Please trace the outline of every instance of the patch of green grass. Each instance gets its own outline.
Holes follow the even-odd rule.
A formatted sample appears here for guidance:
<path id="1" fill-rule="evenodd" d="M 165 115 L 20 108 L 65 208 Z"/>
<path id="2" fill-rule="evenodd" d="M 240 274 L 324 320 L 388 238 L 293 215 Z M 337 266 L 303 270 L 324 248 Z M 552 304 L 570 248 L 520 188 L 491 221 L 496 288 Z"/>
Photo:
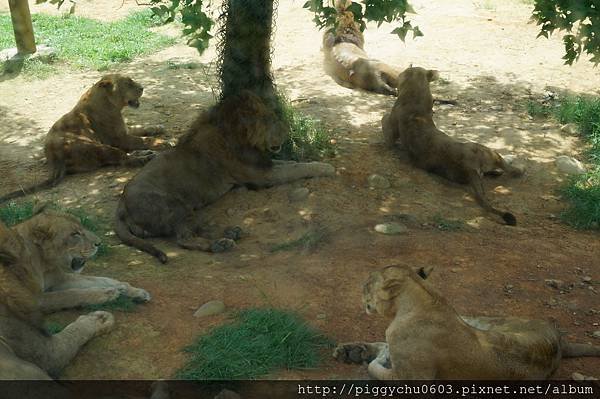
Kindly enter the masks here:
<path id="1" fill-rule="evenodd" d="M 53 16 L 42 14 L 32 14 L 32 20 L 37 43 L 47 45 L 56 49 L 58 59 L 76 68 L 87 68 L 99 70 L 106 70 L 113 64 L 119 62 L 127 62 L 138 56 L 145 55 L 174 43 L 176 39 L 153 32 L 149 28 L 157 25 L 157 21 L 152 19 L 150 10 L 136 12 L 121 20 L 110 22 L 101 22 L 96 20 L 74 16 Z M 15 46 L 10 16 L 4 13 L 0 18 L 0 50 Z"/>
<path id="2" fill-rule="evenodd" d="M 290 133 L 288 141 L 284 144 L 280 153 L 276 155 L 275 159 L 302 161 L 318 160 L 327 157 L 331 157 L 335 155 L 335 147 L 332 143 L 330 134 L 319 121 L 304 115 L 295 110 L 285 97 L 280 95 L 283 117 L 290 127 Z"/>
<path id="3" fill-rule="evenodd" d="M 84 307 L 84 310 L 89 312 L 101 310 L 106 311 L 118 311 L 125 312 L 129 313 L 134 311 L 138 304 L 138 303 L 129 297 L 121 295 L 116 300 L 102 304 L 92 305 L 88 305 Z"/>
<path id="4" fill-rule="evenodd" d="M 331 346 L 331 342 L 318 331 L 311 327 L 296 314 L 271 308 L 257 308 L 243 311 L 238 314 L 233 322 L 215 328 L 207 335 L 199 337 L 193 344 L 184 349 L 191 357 L 185 366 L 177 372 L 176 378 L 194 380 L 224 380 L 255 379 L 282 369 L 312 369 L 318 366 L 321 360 L 321 351 L 325 348 Z"/>
<path id="5" fill-rule="evenodd" d="M 562 123 L 572 123 L 576 125 L 580 134 L 590 145 L 586 152 L 589 161 L 595 165 L 595 169 L 583 175 L 572 178 L 562 190 L 562 194 L 570 203 L 570 208 L 563 212 L 562 218 L 568 223 L 578 228 L 597 229 L 600 223 L 600 98 L 579 96 L 577 97 L 569 97 L 562 101 L 556 111 L 556 118 Z"/>
<path id="6" fill-rule="evenodd" d="M 327 230 L 323 228 L 313 228 L 308 231 L 299 238 L 295 240 L 288 241 L 275 245 L 271 248 L 271 252 L 287 251 L 291 250 L 298 249 L 308 252 L 315 250 L 323 241 L 327 238 L 328 234 Z"/>
<path id="7" fill-rule="evenodd" d="M 535 118 L 546 118 L 552 115 L 553 112 L 551 107 L 532 100 L 529 100 L 526 105 L 527 113 L 531 116 Z"/>
<path id="8" fill-rule="evenodd" d="M 9 227 L 33 217 L 34 201 L 19 201 L 21 202 L 10 201 L 5 205 L 0 207 L 0 221 L 4 222 Z M 83 226 L 90 231 L 98 235 L 102 235 L 104 232 L 104 228 L 96 218 L 88 214 L 83 210 L 79 208 L 62 208 L 53 204 L 48 204 L 49 208 L 68 213 L 78 218 Z M 96 257 L 106 255 L 109 250 L 108 246 L 103 241 L 98 248 Z"/>
<path id="9" fill-rule="evenodd" d="M 438 229 L 444 231 L 457 231 L 462 229 L 465 227 L 465 223 L 460 220 L 452 220 L 446 219 L 439 214 L 438 214 L 433 217 L 433 222 Z"/>
<path id="10" fill-rule="evenodd" d="M 54 335 L 60 333 L 66 326 L 66 325 L 56 322 L 50 321 L 52 322 L 47 322 L 45 325 L 45 329 L 50 335 Z"/>

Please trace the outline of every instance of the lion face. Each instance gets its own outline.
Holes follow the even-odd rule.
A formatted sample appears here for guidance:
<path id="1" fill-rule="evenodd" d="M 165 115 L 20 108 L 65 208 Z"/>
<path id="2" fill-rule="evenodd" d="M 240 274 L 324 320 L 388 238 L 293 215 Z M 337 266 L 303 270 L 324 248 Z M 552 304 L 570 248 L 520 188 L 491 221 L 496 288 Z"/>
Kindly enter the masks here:
<path id="1" fill-rule="evenodd" d="M 59 267 L 67 272 L 81 272 L 87 260 L 95 255 L 100 244 L 100 241 L 98 237 L 83 227 L 78 219 L 71 215 L 49 211 L 43 211 L 31 219 L 33 237 L 35 244 L 39 247 L 39 251 L 44 260 L 44 265 L 49 269 L 53 269 Z"/>
<path id="2" fill-rule="evenodd" d="M 367 281 L 363 287 L 363 304 L 368 315 L 376 313 L 386 316 L 394 316 L 395 313 L 394 300 L 403 293 L 407 284 L 419 284 L 418 280 L 425 280 L 431 272 L 432 268 L 426 269 L 422 267 L 418 268 L 400 265 L 389 266 L 379 271 L 371 273 Z"/>
<path id="3" fill-rule="evenodd" d="M 106 91 L 109 101 L 120 109 L 126 106 L 129 106 L 133 108 L 138 108 L 140 104 L 139 99 L 143 93 L 143 87 L 128 76 L 116 74 L 110 74 L 102 77 L 100 81 L 96 85 L 100 88 Z"/>
<path id="4" fill-rule="evenodd" d="M 428 83 L 438 79 L 439 75 L 438 71 L 434 70 L 429 70 L 419 67 L 413 67 L 411 66 L 398 75 L 397 81 L 397 85 L 398 91 L 405 89 L 413 85 L 428 85 Z"/>

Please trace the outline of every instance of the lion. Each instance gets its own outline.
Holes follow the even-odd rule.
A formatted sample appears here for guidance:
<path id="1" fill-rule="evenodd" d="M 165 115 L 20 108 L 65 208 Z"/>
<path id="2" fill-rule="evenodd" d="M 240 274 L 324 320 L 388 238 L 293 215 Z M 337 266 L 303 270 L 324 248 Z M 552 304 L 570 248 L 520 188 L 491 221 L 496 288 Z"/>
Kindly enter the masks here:
<path id="1" fill-rule="evenodd" d="M 40 259 L 34 239 L 38 232 L 31 228 L 31 235 L 23 237 L 18 230 L 10 230 L 0 222 L 0 294 L 0 359 L 0 379 L 48 380 L 57 376 L 60 372 L 74 357 L 83 345 L 94 337 L 110 331 L 114 324 L 114 317 L 109 312 L 97 311 L 81 316 L 62 331 L 50 337 L 43 329 L 40 306 L 42 291 L 40 284 L 41 277 L 31 264 Z M 54 243 L 66 247 L 74 244 L 75 237 L 60 236 L 70 242 Z M 63 252 L 63 263 L 76 255 Z M 49 230 L 39 230 L 42 238 Z"/>
<path id="2" fill-rule="evenodd" d="M 151 126 L 147 127 L 135 126 L 127 128 L 121 111 L 126 107 L 139 108 L 143 87 L 128 76 L 116 74 L 108 74 L 103 77 L 84 93 L 74 108 L 58 120 L 50 129 L 45 139 L 44 151 L 50 170 L 48 179 L 32 186 L 15 191 L 0 197 L 0 202 L 26 195 L 57 185 L 68 174 L 92 171 L 104 166 L 117 165 L 136 167 L 142 166 L 155 156 L 155 152 L 149 148 L 160 149 L 168 145 L 160 139 L 139 136 L 154 136 L 164 133 L 163 126 Z"/>
<path id="3" fill-rule="evenodd" d="M 348 10 L 349 2 L 342 0 L 336 0 L 336 7 L 337 12 L 336 21 L 336 28 L 325 33 L 323 37 L 324 69 L 339 85 L 349 88 L 356 88 L 381 94 L 396 95 L 396 79 L 401 70 L 375 59 L 370 58 L 364 50 L 364 38 L 359 25 L 355 20 L 352 11 Z"/>
<path id="4" fill-rule="evenodd" d="M 118 205 L 115 230 L 120 239 L 125 243 L 157 257 L 163 263 L 167 262 L 166 254 L 143 239 L 150 237 L 175 237 L 177 244 L 182 248 L 212 252 L 220 252 L 230 249 L 240 237 L 241 231 L 238 227 L 226 229 L 223 235 L 214 239 L 201 236 L 203 228 L 199 215 L 201 209 L 216 201 L 238 184 L 257 188 L 283 184 L 303 178 L 335 175 L 335 168 L 329 164 L 317 162 L 301 163 L 271 160 L 271 153 L 278 152 L 288 137 L 288 128 L 262 98 L 250 91 L 243 91 L 236 95 L 229 96 L 200 116 L 174 148 L 163 152 L 145 166 L 125 187 Z"/>
<path id="5" fill-rule="evenodd" d="M 460 317 L 453 308 L 426 280 L 433 268 L 414 268 L 403 265 L 393 265 L 372 273 L 363 287 L 363 303 L 368 314 L 377 313 L 392 320 L 386 331 L 386 342 L 369 343 L 357 342 L 338 345 L 334 350 L 333 356 L 337 359 L 349 363 L 368 363 L 368 371 L 371 377 L 379 380 L 408 379 L 516 380 L 549 378 L 558 368 L 562 357 L 600 356 L 600 346 L 566 342 L 552 323 L 546 321 L 511 317 Z"/>
<path id="6" fill-rule="evenodd" d="M 407 151 L 410 159 L 415 166 L 443 177 L 453 182 L 470 186 L 479 205 L 487 211 L 501 216 L 507 225 L 516 225 L 516 218 L 511 212 L 499 210 L 491 205 L 485 194 L 482 179 L 484 175 L 500 175 L 505 171 L 514 177 L 522 175 L 524 169 L 508 164 L 499 153 L 478 143 L 458 141 L 438 129 L 433 120 L 433 98 L 428 84 L 438 78 L 438 72 L 417 67 L 410 67 L 399 75 L 397 81 L 398 97 L 391 111 L 382 117 L 382 130 L 385 142 L 388 147 L 393 147 L 398 139 Z"/>

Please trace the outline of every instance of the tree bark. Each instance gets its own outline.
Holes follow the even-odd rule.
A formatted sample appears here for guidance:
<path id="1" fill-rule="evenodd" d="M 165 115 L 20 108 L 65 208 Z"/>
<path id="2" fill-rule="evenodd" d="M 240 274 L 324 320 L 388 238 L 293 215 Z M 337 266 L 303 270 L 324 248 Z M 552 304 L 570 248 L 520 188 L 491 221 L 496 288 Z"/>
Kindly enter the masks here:
<path id="1" fill-rule="evenodd" d="M 36 52 L 36 48 L 31 18 L 28 1 L 26 0 L 9 0 L 9 5 L 15 38 L 18 54 L 32 54 Z"/>
<path id="2" fill-rule="evenodd" d="M 273 0 L 227 0 L 228 12 L 225 30 L 225 37 L 222 51 L 221 80 L 221 99 L 238 93 L 242 90 L 250 90 L 267 100 L 276 100 L 271 71 L 270 51 L 273 17 Z"/>

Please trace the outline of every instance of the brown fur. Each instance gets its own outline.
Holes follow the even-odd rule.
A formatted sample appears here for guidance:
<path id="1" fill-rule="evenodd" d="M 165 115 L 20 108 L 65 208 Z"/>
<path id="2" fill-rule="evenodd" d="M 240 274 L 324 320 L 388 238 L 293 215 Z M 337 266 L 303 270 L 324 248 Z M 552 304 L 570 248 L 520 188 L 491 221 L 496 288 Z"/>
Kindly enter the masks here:
<path id="1" fill-rule="evenodd" d="M 435 173 L 457 183 L 470 186 L 477 201 L 485 210 L 501 216 L 508 225 L 516 225 L 516 219 L 512 213 L 496 209 L 489 203 L 483 187 L 482 178 L 483 174 L 498 174 L 505 170 L 512 176 L 522 175 L 522 170 L 510 165 L 495 151 L 477 143 L 460 142 L 437 129 L 433 120 L 433 100 L 428 82 L 437 78 L 437 72 L 417 67 L 410 67 L 398 76 L 398 98 L 390 113 L 382 118 L 382 129 L 386 144 L 392 148 L 399 138 L 414 165 L 429 172 Z"/>
<path id="2" fill-rule="evenodd" d="M 249 185 L 262 187 L 280 184 L 302 178 L 333 175 L 334 169 L 331 165 L 315 162 L 311 163 L 279 162 L 273 164 L 269 152 L 279 150 L 287 137 L 286 127 L 260 97 L 246 90 L 236 96 L 231 96 L 200 116 L 186 135 L 182 137 L 175 148 L 162 153 L 149 163 L 126 185 L 117 209 L 116 233 L 125 243 L 156 256 L 163 263 L 167 261 L 167 255 L 143 239 L 147 237 L 175 237 L 179 246 L 188 249 L 216 252 L 231 248 L 240 235 L 239 228 L 228 229 L 215 240 L 200 236 L 203 225 L 198 214 L 203 207 L 218 200 L 236 185 Z"/>
<path id="3" fill-rule="evenodd" d="M 50 265 L 52 261 L 66 263 L 70 266 L 73 260 L 81 256 L 88 256 L 95 251 L 95 242 L 89 242 L 83 233 L 77 237 L 68 230 L 64 230 L 65 225 L 80 225 L 69 217 L 63 220 L 50 217 L 51 223 L 43 222 L 49 216 L 39 215 L 32 218 L 30 223 L 22 223 L 12 230 L 0 223 L 0 379 L 49 379 L 49 375 L 55 376 L 67 365 L 85 343 L 95 336 L 109 331 L 115 323 L 112 315 L 106 312 L 94 312 L 80 317 L 61 332 L 52 336 L 45 333 L 42 327 L 42 312 L 48 310 L 47 302 L 46 291 L 58 287 L 57 275 Z M 73 289 L 69 286 L 69 295 L 73 296 Z"/>
<path id="4" fill-rule="evenodd" d="M 355 20 L 352 12 L 346 9 L 348 2 L 338 1 L 336 5 L 337 13 L 335 30 L 326 32 L 323 37 L 324 65 L 326 73 L 332 77 L 337 83 L 345 87 L 361 89 L 387 95 L 396 95 L 396 78 L 401 70 L 369 57 L 364 50 L 364 38 L 359 25 Z"/>
<path id="5" fill-rule="evenodd" d="M 345 362 L 369 363 L 369 373 L 375 379 L 454 379 L 471 380 L 544 379 L 550 377 L 557 369 L 562 357 L 579 356 L 600 356 L 600 346 L 568 343 L 561 339 L 559 332 L 553 324 L 545 321 L 524 319 L 513 317 L 461 317 L 443 297 L 425 280 L 429 273 L 421 268 L 417 270 L 406 266 L 390 266 L 372 274 L 364 286 L 363 300 L 367 313 L 378 313 L 392 321 L 386 331 L 386 342 L 374 343 L 357 342 L 338 345 L 334 352 L 334 357 Z"/>
<path id="6" fill-rule="evenodd" d="M 88 90 L 84 93 L 74 108 L 62 117 L 52 126 L 45 139 L 44 151 L 50 170 L 49 178 L 44 182 L 1 196 L 0 202 L 26 195 L 56 185 L 68 174 L 92 171 L 108 165 L 142 166 L 154 156 L 154 151 L 148 151 L 149 147 L 158 148 L 166 147 L 162 140 L 139 136 L 161 134 L 165 129 L 159 126 L 145 128 L 137 127 L 127 128 L 122 115 L 123 108 L 127 106 L 137 108 L 143 91 L 142 86 L 126 76 L 111 74 L 104 76 Z"/>

